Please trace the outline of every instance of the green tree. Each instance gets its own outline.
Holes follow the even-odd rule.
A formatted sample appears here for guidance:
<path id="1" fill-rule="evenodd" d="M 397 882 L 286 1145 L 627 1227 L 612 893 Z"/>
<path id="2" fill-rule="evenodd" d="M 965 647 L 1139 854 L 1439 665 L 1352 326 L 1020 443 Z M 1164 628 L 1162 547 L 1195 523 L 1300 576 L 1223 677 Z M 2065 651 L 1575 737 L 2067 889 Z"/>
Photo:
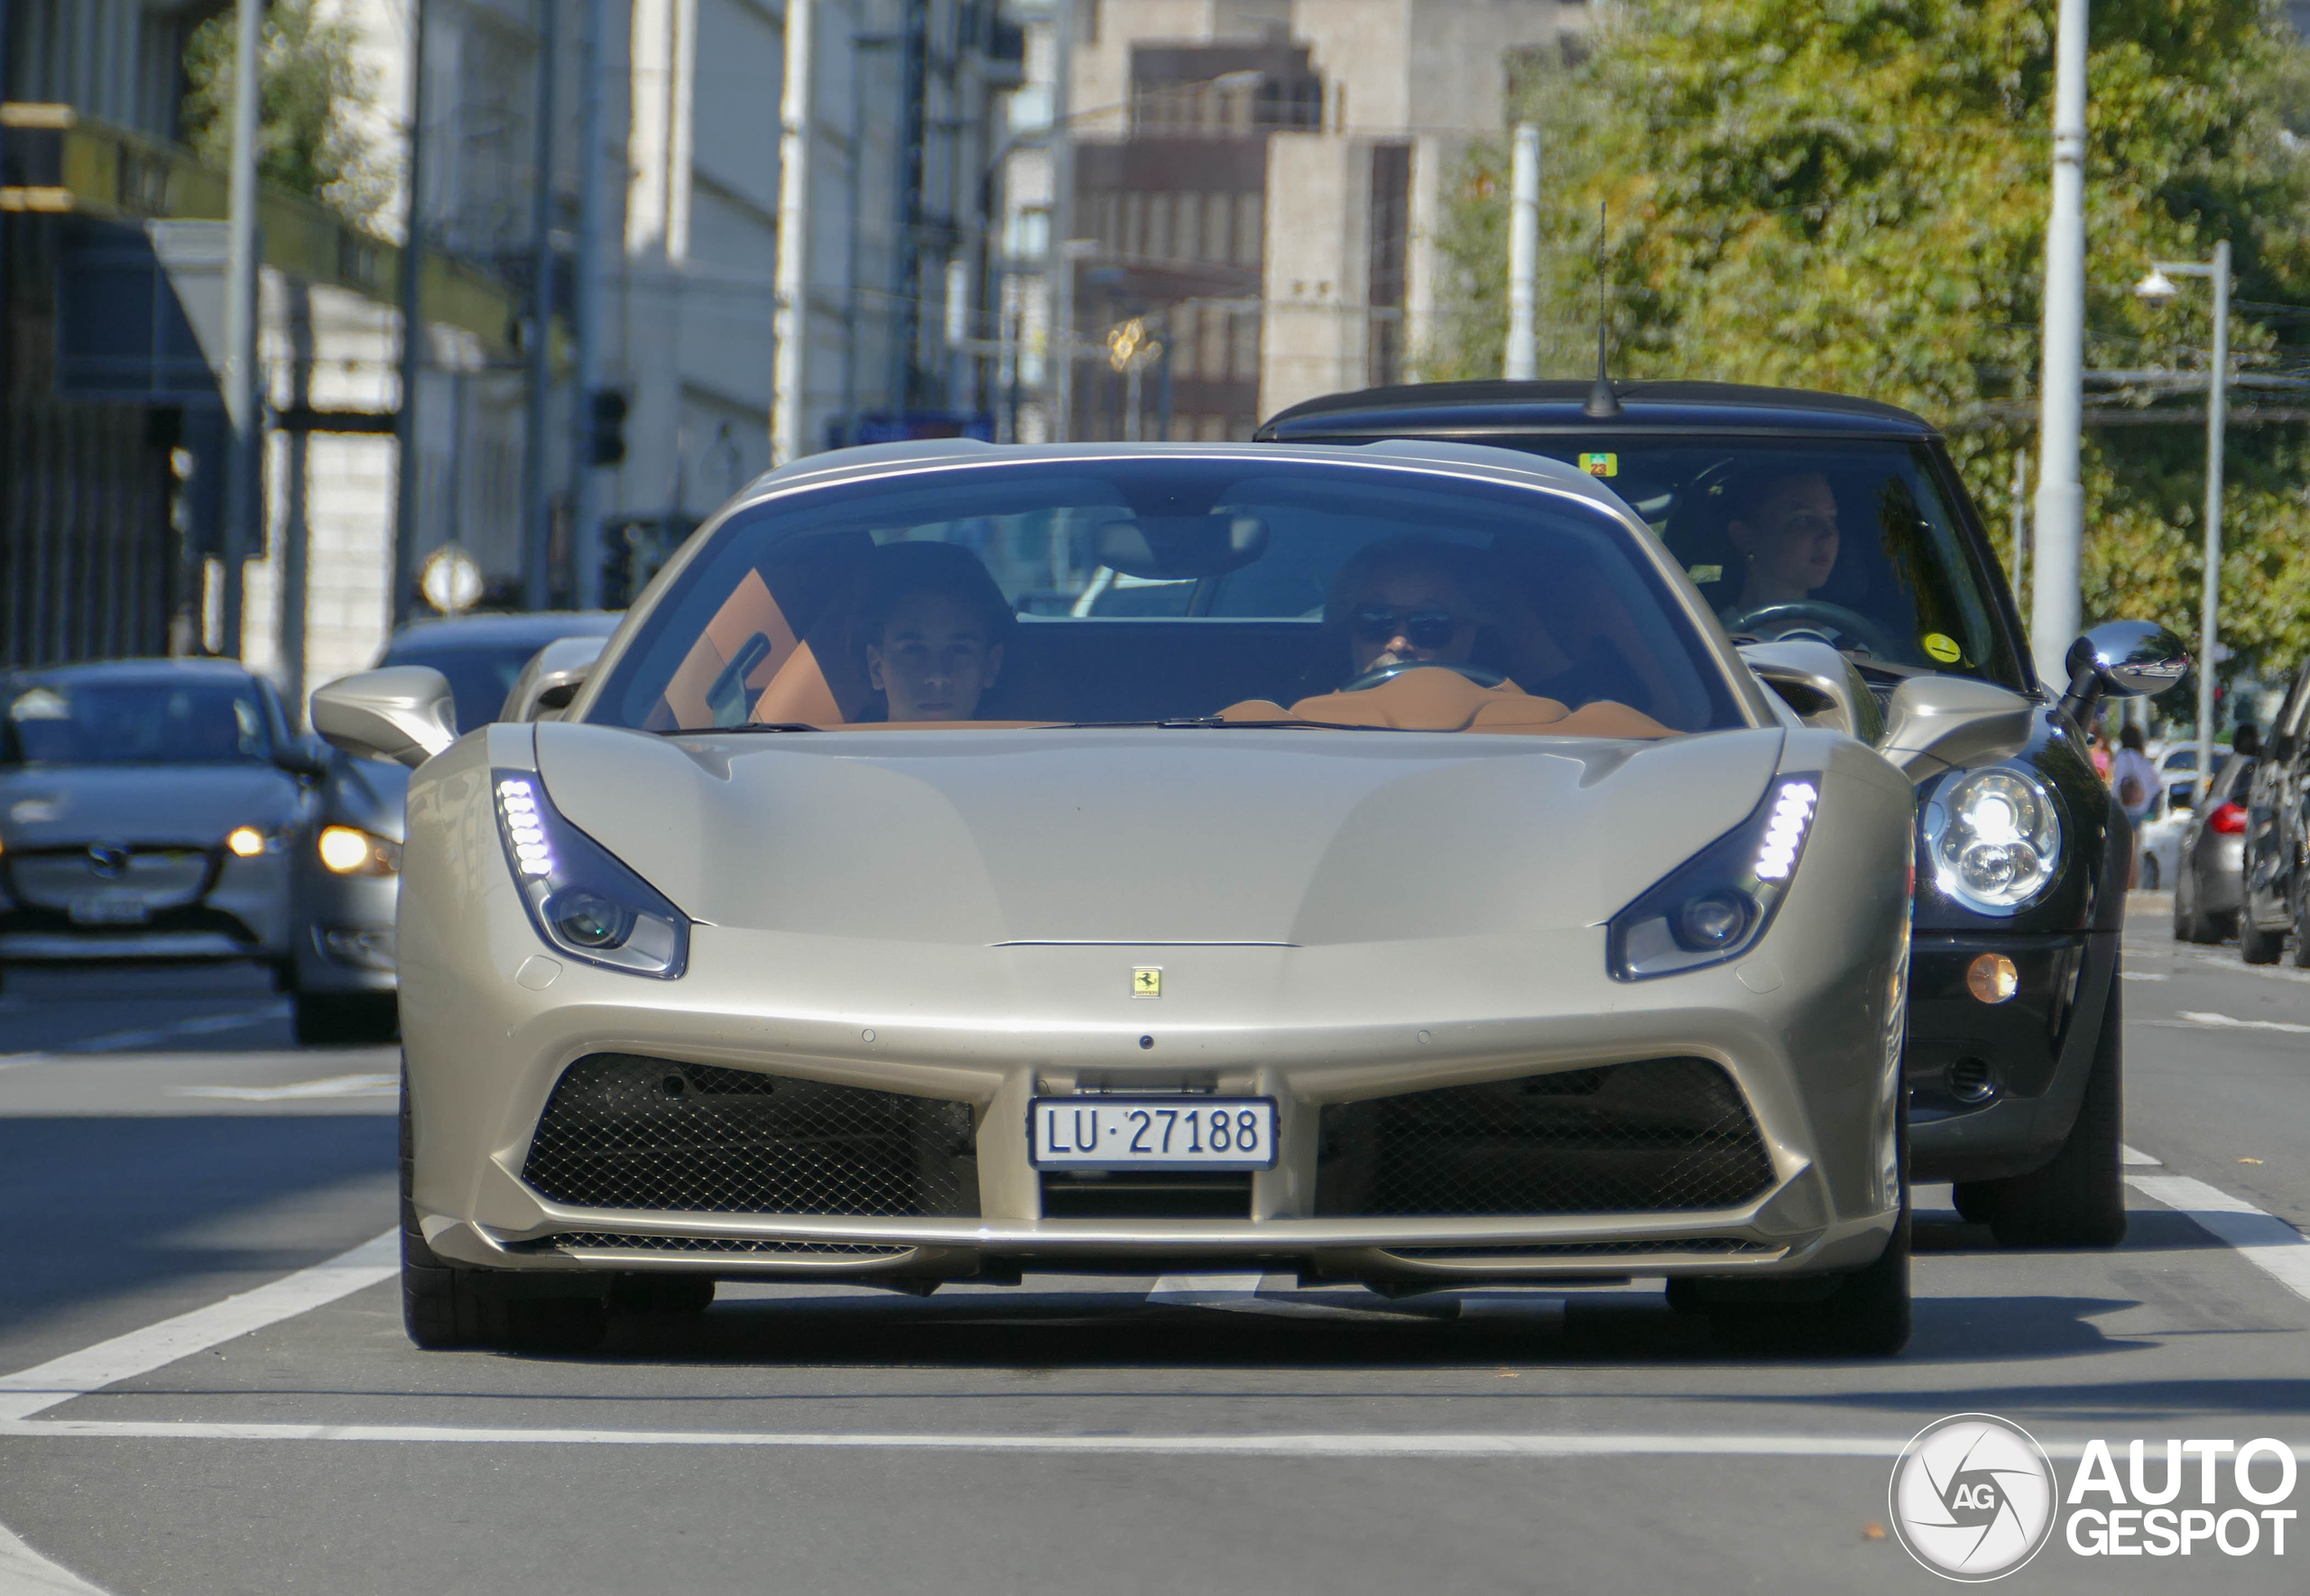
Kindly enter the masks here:
<path id="1" fill-rule="evenodd" d="M 319 0 L 274 0 L 264 17 L 259 68 L 259 173 L 263 179 L 323 202 L 356 221 L 371 219 L 385 195 L 383 175 L 348 112 L 373 93 L 372 75 L 356 63 L 356 30 L 342 16 L 322 14 Z M 202 157 L 221 166 L 229 159 L 232 132 L 236 17 L 230 7 L 195 28 L 185 51 L 186 90 L 180 115 L 183 138 Z"/>
<path id="2" fill-rule="evenodd" d="M 2049 158 L 2054 0 L 1622 0 L 1599 23 L 1585 60 L 1531 76 L 1513 91 L 1511 116 L 1540 123 L 1545 144 L 1542 368 L 1577 374 L 1593 362 L 1601 273 L 1614 336 L 1616 374 L 1744 381 L 1865 394 L 1912 407 L 1943 426 L 2002 545 L 2015 453 L 2031 449 Z M 2219 237 L 2233 240 L 2240 280 L 2232 343 L 2248 369 L 2276 369 L 2296 306 L 2310 301 L 2310 161 L 2295 124 L 2310 107 L 2310 57 L 2263 0 L 2097 0 L 2093 9 L 2088 202 L 2088 365 L 2106 369 L 2204 369 L 2206 301 L 2190 292 L 2160 311 L 2127 291 L 2152 259 L 2204 258 Z M 2115 396 L 2128 412 L 2088 431 L 2085 601 L 2089 617 L 2145 616 L 2194 634 L 2200 562 L 2203 423 L 2157 417 L 2146 395 Z M 2231 430 L 2225 502 L 2225 632 L 2245 663 L 2287 668 L 2310 649 L 2310 435 L 2302 427 L 2254 424 Z M 1504 330 L 1505 149 L 1481 145 L 1465 161 L 1439 240 L 1461 280 L 1428 365 L 1432 375 L 1497 374 Z"/>

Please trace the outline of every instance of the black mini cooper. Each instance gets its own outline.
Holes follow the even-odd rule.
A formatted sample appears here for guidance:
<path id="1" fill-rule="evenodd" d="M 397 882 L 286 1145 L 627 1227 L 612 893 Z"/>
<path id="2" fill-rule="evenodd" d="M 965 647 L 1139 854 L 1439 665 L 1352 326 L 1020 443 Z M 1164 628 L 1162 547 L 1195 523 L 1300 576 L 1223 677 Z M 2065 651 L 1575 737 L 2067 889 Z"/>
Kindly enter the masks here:
<path id="1" fill-rule="evenodd" d="M 2098 697 L 2163 690 L 2187 665 L 2170 633 L 2133 622 L 2100 626 L 2070 650 L 2071 682 L 2041 687 L 2009 586 L 1938 432 L 1914 413 L 1879 402 L 1814 392 L 1698 383 L 1478 382 L 1381 389 L 1312 400 L 1277 415 L 1257 435 L 1265 441 L 1358 443 L 1390 438 L 1446 440 L 1539 453 L 1603 479 L 1655 530 L 1738 642 L 1816 639 L 1840 651 L 1881 707 L 1903 681 L 1928 673 L 1969 678 L 2029 699 L 2026 737 L 1960 766 L 1921 769 L 1907 1065 L 1913 1179 L 1954 1182 L 1958 1211 L 2009 1244 L 2112 1245 L 2123 1237 L 2120 938 L 2131 840 L 2127 823 L 2088 761 L 2080 726 Z M 1816 706 L 1800 685 L 1760 672 L 1800 714 Z"/>

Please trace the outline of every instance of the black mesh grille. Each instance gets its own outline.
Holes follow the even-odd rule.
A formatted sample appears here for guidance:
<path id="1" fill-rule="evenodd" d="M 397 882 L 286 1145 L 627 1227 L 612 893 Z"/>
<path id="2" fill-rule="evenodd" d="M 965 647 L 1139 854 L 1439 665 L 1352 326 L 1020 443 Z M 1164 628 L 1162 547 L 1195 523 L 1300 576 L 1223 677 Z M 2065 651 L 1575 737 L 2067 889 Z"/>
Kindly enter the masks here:
<path id="1" fill-rule="evenodd" d="M 913 1250 L 904 1246 L 729 1238 L 702 1238 L 592 1232 L 567 1232 L 546 1239 L 546 1245 L 557 1250 L 609 1250 L 809 1257 L 879 1258 L 896 1257 Z"/>
<path id="2" fill-rule="evenodd" d="M 1449 1216 L 1710 1209 L 1744 1203 L 1769 1189 L 1774 1172 L 1759 1132 L 1733 1082 L 1722 1067 L 1703 1058 L 1674 1057 L 1424 1092 L 1324 1108 L 1316 1207 L 1323 1214 Z"/>
<path id="3" fill-rule="evenodd" d="M 1447 1261 L 1481 1261 L 1563 1257 L 1628 1257 L 1678 1253 L 1723 1256 L 1779 1253 L 1786 1250 L 1773 1244 L 1726 1238 L 1691 1238 L 1641 1241 L 1542 1243 L 1484 1247 L 1389 1248 L 1389 1255 L 1409 1260 Z"/>
<path id="4" fill-rule="evenodd" d="M 973 1112 L 967 1104 L 731 1069 L 621 1055 L 596 1055 L 578 1060 L 563 1074 L 539 1123 L 522 1174 L 527 1184 L 551 1201 L 584 1206 L 648 1210 L 864 1216 L 975 1216 L 978 1211 Z"/>

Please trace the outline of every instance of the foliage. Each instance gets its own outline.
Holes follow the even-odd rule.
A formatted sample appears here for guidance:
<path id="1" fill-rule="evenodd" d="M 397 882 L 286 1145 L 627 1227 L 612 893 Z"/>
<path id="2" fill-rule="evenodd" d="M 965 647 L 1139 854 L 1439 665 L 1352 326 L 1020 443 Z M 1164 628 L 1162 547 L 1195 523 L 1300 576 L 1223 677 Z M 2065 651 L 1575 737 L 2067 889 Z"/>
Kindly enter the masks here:
<path id="1" fill-rule="evenodd" d="M 1601 18 L 1586 60 L 1517 87 L 1511 116 L 1541 125 L 1544 153 L 1541 368 L 1574 375 L 1592 369 L 1600 263 L 1615 339 L 1614 374 L 1714 378 L 1862 393 L 1914 408 L 1946 428 L 1976 499 L 2005 553 L 2015 453 L 2031 450 L 2049 161 L 2054 0 L 1623 0 Z M 2310 303 L 2310 159 L 2287 120 L 2310 108 L 2310 56 L 2264 0 L 2097 0 L 2093 8 L 2087 202 L 2089 368 L 2204 370 L 2208 314 L 2202 283 L 2158 310 L 2127 291 L 2153 259 L 2203 260 L 2223 235 L 2234 241 L 2238 280 L 2232 344 L 2247 370 L 2278 368 L 2293 305 Z M 2196 632 L 2204 422 L 2180 416 L 2151 425 L 2089 427 L 2084 601 L 2089 620 L 2126 613 Z M 2227 452 L 2225 634 L 2248 662 L 2284 669 L 2310 650 L 2310 512 L 2302 490 L 2310 430 L 2240 419 Z M 1493 142 L 1466 158 L 1438 241 L 1463 280 L 1426 367 L 1431 376 L 1496 374 L 1505 331 L 1505 143 Z M 2088 393 L 2141 421 L 2150 395 Z"/>
<path id="2" fill-rule="evenodd" d="M 368 220 L 383 203 L 388 185 L 348 114 L 373 93 L 372 75 L 355 60 L 356 30 L 343 15 L 324 13 L 322 0 L 273 0 L 264 17 L 259 67 L 259 171 L 261 178 L 326 203 L 354 220 Z M 180 114 L 183 138 L 202 157 L 221 167 L 229 160 L 233 117 L 236 14 L 230 5 L 193 30 L 185 52 L 186 91 Z"/>

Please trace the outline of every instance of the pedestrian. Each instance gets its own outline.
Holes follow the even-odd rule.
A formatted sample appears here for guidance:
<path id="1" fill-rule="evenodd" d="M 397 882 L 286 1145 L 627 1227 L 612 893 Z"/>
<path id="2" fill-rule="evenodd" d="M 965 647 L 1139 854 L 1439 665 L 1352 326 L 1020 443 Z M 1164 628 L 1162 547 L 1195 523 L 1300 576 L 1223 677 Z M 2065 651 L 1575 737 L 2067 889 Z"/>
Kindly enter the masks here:
<path id="1" fill-rule="evenodd" d="M 2231 752 L 2235 755 L 2245 758 L 2259 758 L 2260 751 L 2258 728 L 2253 722 L 2241 722 L 2234 728 Z"/>
<path id="2" fill-rule="evenodd" d="M 2146 754 L 2144 736 L 2140 726 L 2129 721 L 2121 730 L 2120 746 L 2111 761 L 2108 777 L 2111 789 L 2132 829 L 2137 830 L 2150 813 L 2158 794 L 2159 779 L 2157 769 Z M 2139 872 L 2139 852 L 2138 846 L 2130 851 L 2128 888 L 2134 887 Z"/>
<path id="3" fill-rule="evenodd" d="M 2090 758 L 2097 775 L 2106 782 L 2110 778 L 2113 757 L 2113 752 L 2106 728 L 2097 728 L 2090 746 Z"/>

